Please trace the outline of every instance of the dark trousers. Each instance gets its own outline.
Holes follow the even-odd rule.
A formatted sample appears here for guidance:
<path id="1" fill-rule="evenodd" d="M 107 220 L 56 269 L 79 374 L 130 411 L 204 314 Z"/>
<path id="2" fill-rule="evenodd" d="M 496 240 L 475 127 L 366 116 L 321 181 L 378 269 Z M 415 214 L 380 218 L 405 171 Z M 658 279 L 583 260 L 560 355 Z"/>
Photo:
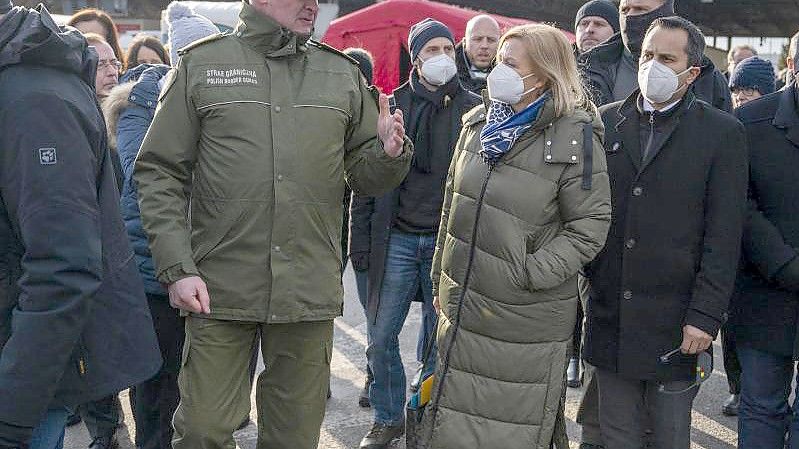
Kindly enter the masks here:
<path id="1" fill-rule="evenodd" d="M 581 346 L 583 330 L 584 320 L 584 312 L 581 300 L 578 304 L 577 315 L 577 319 L 574 330 L 573 335 L 571 350 L 569 357 L 572 358 L 580 359 L 581 355 Z"/>
<path id="2" fill-rule="evenodd" d="M 721 329 L 723 357 L 723 361 L 729 387 L 730 394 L 741 394 L 741 364 L 738 357 L 734 331 L 727 322 Z"/>
<path id="3" fill-rule="evenodd" d="M 691 410 L 694 399 L 698 391 L 698 386 L 680 394 L 667 394 L 659 391 L 657 382 L 627 379 L 607 370 L 597 368 L 595 374 L 599 388 L 599 413 L 600 427 L 605 447 L 609 449 L 643 449 L 648 441 L 653 449 L 690 449 Z M 668 389 L 676 391 L 689 386 L 692 382 L 673 382 Z M 653 434 L 645 442 L 646 428 L 652 426 Z"/>
<path id="4" fill-rule="evenodd" d="M 104 398 L 78 406 L 75 411 L 83 420 L 92 439 L 103 438 L 111 438 L 115 435 L 119 422 L 121 414 L 121 406 L 117 394 L 115 394 Z"/>
<path id="5" fill-rule="evenodd" d="M 148 301 L 163 361 L 162 369 L 151 379 L 138 385 L 131 390 L 132 404 L 136 430 L 135 440 L 137 449 L 171 449 L 171 441 L 173 434 L 172 419 L 178 405 L 180 396 L 177 382 L 185 336 L 184 321 L 177 310 L 171 307 L 167 296 L 148 294 Z"/>
<path id="6" fill-rule="evenodd" d="M 795 377 L 796 364 L 792 357 L 779 355 L 740 346 L 738 352 L 743 369 L 742 376 L 742 385 L 738 427 L 740 449 L 799 449 L 799 415 L 797 409 L 799 401 L 794 399 L 792 408 L 789 402 L 793 381 Z"/>

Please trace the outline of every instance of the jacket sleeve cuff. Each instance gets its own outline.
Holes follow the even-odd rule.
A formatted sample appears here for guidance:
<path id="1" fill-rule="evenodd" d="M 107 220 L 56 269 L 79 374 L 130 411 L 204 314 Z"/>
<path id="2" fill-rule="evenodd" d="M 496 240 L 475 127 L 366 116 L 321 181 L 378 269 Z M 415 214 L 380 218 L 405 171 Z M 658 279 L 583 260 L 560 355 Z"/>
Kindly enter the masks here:
<path id="1" fill-rule="evenodd" d="M 412 142 L 408 136 L 405 136 L 404 139 L 403 150 L 398 156 L 394 157 L 390 156 L 385 152 L 384 147 L 382 140 L 378 137 L 377 140 L 378 154 L 378 158 L 381 162 L 396 161 L 399 163 L 403 163 L 412 157 L 413 153 L 413 146 Z"/>
<path id="2" fill-rule="evenodd" d="M 200 274 L 194 263 L 187 263 L 183 262 L 167 268 L 159 273 L 158 278 L 159 282 L 169 285 L 182 279 L 193 276 L 200 276 Z"/>
<path id="3" fill-rule="evenodd" d="M 695 309 L 688 309 L 685 320 L 685 324 L 693 326 L 707 333 L 715 338 L 718 333 L 723 321 L 726 321 L 728 315 L 726 312 L 722 314 L 722 321 L 721 321 Z"/>

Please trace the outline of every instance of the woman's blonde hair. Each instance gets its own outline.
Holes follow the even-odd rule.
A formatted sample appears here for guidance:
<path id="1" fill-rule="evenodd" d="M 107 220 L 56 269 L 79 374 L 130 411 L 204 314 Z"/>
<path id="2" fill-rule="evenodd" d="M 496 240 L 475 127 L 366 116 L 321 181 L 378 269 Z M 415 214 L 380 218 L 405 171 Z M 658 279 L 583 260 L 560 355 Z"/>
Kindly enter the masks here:
<path id="1" fill-rule="evenodd" d="M 590 109 L 591 106 L 579 75 L 575 56 L 571 45 L 562 31 L 553 26 L 545 24 L 528 24 L 511 28 L 500 39 L 499 46 L 500 50 L 504 43 L 510 39 L 519 39 L 527 50 L 527 55 L 536 70 L 547 78 L 547 82 L 554 103 L 555 115 L 559 117 L 573 113 L 575 109 L 580 108 Z"/>

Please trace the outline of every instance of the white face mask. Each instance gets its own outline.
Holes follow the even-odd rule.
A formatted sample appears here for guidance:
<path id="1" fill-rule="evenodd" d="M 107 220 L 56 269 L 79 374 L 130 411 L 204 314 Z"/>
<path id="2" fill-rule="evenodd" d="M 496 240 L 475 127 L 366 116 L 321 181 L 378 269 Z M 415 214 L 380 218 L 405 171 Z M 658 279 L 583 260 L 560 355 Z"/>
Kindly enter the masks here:
<path id="1" fill-rule="evenodd" d="M 684 71 L 678 74 L 664 64 L 653 59 L 640 66 L 638 73 L 638 82 L 643 96 L 652 103 L 660 104 L 669 101 L 680 88 L 679 78 L 678 77 L 691 69 L 690 67 Z"/>
<path id="2" fill-rule="evenodd" d="M 523 96 L 537 89 L 537 86 L 525 91 L 524 80 L 533 75 L 532 73 L 522 77 L 512 68 L 502 63 L 498 63 L 487 77 L 487 85 L 489 93 L 489 97 L 493 100 L 513 105 L 519 103 Z"/>
<path id="3" fill-rule="evenodd" d="M 429 84 L 436 86 L 441 86 L 449 82 L 457 73 L 457 66 L 454 60 L 446 54 L 442 53 L 423 61 L 421 68 L 421 75 Z"/>

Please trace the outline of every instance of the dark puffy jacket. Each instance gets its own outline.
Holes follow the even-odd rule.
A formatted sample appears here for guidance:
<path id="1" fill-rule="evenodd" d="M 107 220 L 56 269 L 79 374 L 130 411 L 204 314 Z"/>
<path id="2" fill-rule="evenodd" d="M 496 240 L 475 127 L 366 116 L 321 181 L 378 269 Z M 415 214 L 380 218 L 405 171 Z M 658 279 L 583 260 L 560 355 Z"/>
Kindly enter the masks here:
<path id="1" fill-rule="evenodd" d="M 135 160 L 154 115 L 160 90 L 159 81 L 169 72 L 169 67 L 164 65 L 156 65 L 145 68 L 137 81 L 124 84 L 115 88 L 106 100 L 104 106 L 109 128 L 109 137 L 115 141 L 121 164 L 123 182 L 121 200 L 121 211 L 130 242 L 136 258 L 136 262 L 143 279 L 145 290 L 148 294 L 165 295 L 166 291 L 155 276 L 155 270 L 146 235 L 143 229 L 139 210 L 137 189 L 133 179 L 133 172 Z"/>
<path id="2" fill-rule="evenodd" d="M 618 98 L 614 98 L 613 91 L 619 64 L 625 49 L 619 32 L 604 43 L 597 46 L 579 56 L 578 61 L 584 80 L 587 84 L 596 105 L 600 106 L 625 99 L 632 91 Z M 692 84 L 693 91 L 697 98 L 706 102 L 717 108 L 726 112 L 732 112 L 731 94 L 727 84 L 727 79 L 715 66 L 709 58 L 704 57 L 700 77 Z"/>
<path id="3" fill-rule="evenodd" d="M 35 10 L 14 8 L 0 23 L 0 197 L 0 311 L 0 448 L 24 447 L 33 429 L 49 407 L 83 403 L 116 393 L 151 377 L 159 369 L 161 360 L 145 296 L 119 214 L 119 195 L 105 132 L 105 127 L 93 89 L 98 57 L 76 30 L 61 32 L 43 7 Z"/>

